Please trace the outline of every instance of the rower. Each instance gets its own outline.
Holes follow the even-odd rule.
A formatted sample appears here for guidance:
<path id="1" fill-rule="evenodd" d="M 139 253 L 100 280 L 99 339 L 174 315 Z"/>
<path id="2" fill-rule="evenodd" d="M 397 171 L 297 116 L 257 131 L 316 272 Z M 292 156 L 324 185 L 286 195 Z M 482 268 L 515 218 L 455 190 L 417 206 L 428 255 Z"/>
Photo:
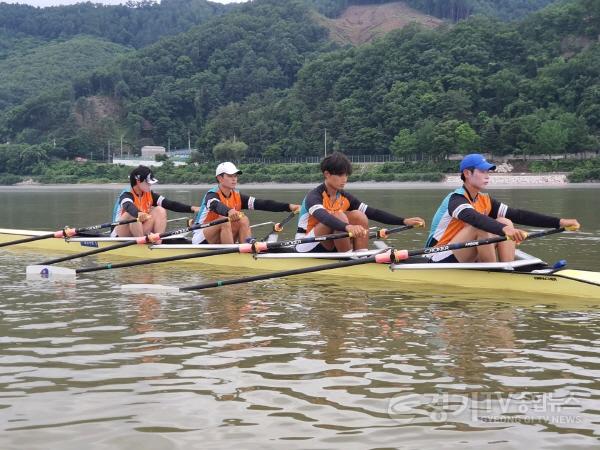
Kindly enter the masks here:
<path id="1" fill-rule="evenodd" d="M 195 244 L 207 243 L 212 244 L 232 244 L 236 242 L 244 243 L 252 239 L 249 218 L 240 212 L 244 210 L 259 210 L 275 212 L 285 211 L 294 212 L 300 209 L 300 204 L 284 203 L 272 200 L 263 200 L 243 194 L 236 190 L 238 178 L 242 173 L 232 162 L 222 162 L 217 167 L 215 173 L 218 185 L 207 192 L 202 199 L 200 210 L 196 216 L 195 223 L 206 223 L 222 217 L 229 217 L 229 222 L 208 228 L 195 231 L 192 241 Z"/>
<path id="2" fill-rule="evenodd" d="M 120 194 L 115 203 L 113 214 L 114 222 L 138 218 L 138 222 L 117 226 L 110 235 L 114 237 L 140 237 L 152 233 L 164 233 L 167 226 L 167 210 L 185 213 L 194 213 L 199 211 L 199 206 L 191 206 L 167 199 L 163 196 L 151 190 L 151 186 L 159 181 L 154 177 L 152 170 L 148 167 L 141 165 L 130 172 L 130 189 L 124 189 Z"/>
<path id="3" fill-rule="evenodd" d="M 368 250 L 368 220 L 371 219 L 385 224 L 423 226 L 425 222 L 420 217 L 404 218 L 369 206 L 344 190 L 347 181 L 352 172 L 352 166 L 349 160 L 343 153 L 335 152 L 321 160 L 320 166 L 324 179 L 323 183 L 308 193 L 303 201 L 299 219 L 296 238 L 326 235 L 338 231 L 345 231 L 352 234 L 353 241 L 348 238 L 318 243 L 299 244 L 295 249 L 299 252 L 315 252 L 332 251 L 345 252 L 353 249 L 357 251 Z"/>
<path id="4" fill-rule="evenodd" d="M 435 247 L 453 243 L 490 238 L 495 235 L 508 237 L 509 239 L 494 245 L 488 245 L 436 253 L 429 256 L 433 262 L 495 262 L 499 260 L 503 262 L 513 261 L 515 257 L 515 246 L 526 238 L 526 232 L 513 226 L 513 222 L 518 224 L 545 228 L 574 227 L 578 229 L 580 225 L 576 219 L 566 219 L 513 208 L 492 198 L 488 194 L 481 192 L 487 185 L 490 177 L 490 171 L 494 171 L 496 167 L 490 163 L 480 154 L 468 154 L 462 160 L 459 167 L 463 186 L 448 194 L 444 199 L 434 216 L 426 246 Z"/>

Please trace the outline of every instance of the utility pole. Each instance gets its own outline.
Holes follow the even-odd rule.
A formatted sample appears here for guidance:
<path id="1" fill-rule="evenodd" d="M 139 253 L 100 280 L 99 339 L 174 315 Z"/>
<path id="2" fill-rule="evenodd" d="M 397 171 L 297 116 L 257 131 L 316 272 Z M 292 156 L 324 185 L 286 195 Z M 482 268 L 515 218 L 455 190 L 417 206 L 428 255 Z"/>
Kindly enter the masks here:
<path id="1" fill-rule="evenodd" d="M 188 150 L 192 151 L 191 150 L 191 144 L 190 131 L 188 128 Z"/>
<path id="2" fill-rule="evenodd" d="M 120 156 L 122 159 L 123 155 L 123 135 L 121 135 L 120 138 Z"/>
<path id="3" fill-rule="evenodd" d="M 107 162 L 110 162 L 110 140 L 108 141 L 107 158 Z"/>

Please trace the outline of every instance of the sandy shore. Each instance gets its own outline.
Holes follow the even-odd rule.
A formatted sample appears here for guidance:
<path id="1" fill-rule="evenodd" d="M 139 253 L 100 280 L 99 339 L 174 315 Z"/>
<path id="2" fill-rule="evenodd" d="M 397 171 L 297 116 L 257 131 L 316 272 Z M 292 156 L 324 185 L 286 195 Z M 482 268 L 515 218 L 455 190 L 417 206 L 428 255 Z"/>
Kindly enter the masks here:
<path id="1" fill-rule="evenodd" d="M 582 188 L 600 188 L 600 183 L 569 183 L 565 173 L 548 173 L 538 174 L 520 173 L 518 174 L 492 174 L 488 189 L 541 188 L 547 189 Z M 351 182 L 347 184 L 347 189 L 395 189 L 450 189 L 460 185 L 461 181 L 459 175 L 449 175 L 444 182 Z M 77 189 L 84 190 L 123 190 L 125 183 L 87 184 L 45 184 L 26 183 L 12 186 L 0 186 L 0 191 L 46 190 L 52 190 L 56 191 Z M 265 189 L 308 190 L 315 186 L 315 183 L 240 183 L 240 189 Z M 160 188 L 165 190 L 178 189 L 207 189 L 214 186 L 214 184 L 159 184 Z"/>

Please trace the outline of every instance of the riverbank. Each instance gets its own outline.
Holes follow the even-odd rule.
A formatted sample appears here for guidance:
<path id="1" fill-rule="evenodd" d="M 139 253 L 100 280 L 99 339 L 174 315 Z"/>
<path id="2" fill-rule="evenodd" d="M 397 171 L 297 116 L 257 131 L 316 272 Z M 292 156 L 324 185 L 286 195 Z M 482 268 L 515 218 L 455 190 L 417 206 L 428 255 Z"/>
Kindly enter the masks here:
<path id="1" fill-rule="evenodd" d="M 362 182 L 368 185 L 375 182 L 378 189 L 384 186 L 396 189 L 404 187 L 411 188 L 415 186 L 430 187 L 447 184 L 459 184 L 456 161 L 443 160 L 435 162 L 417 162 L 411 163 L 389 162 L 378 164 L 355 164 L 351 179 L 354 183 Z M 587 160 L 543 161 L 516 164 L 501 164 L 493 175 L 492 186 L 515 186 L 564 185 L 568 183 L 600 182 L 600 158 Z M 78 163 L 71 161 L 55 161 L 47 166 L 39 167 L 31 173 L 19 175 L 6 173 L 0 175 L 0 185 L 6 185 L 40 183 L 47 185 L 52 184 L 71 184 L 88 183 L 110 187 L 111 184 L 127 182 L 131 168 L 123 165 L 90 162 Z M 315 185 L 321 182 L 322 175 L 318 164 L 241 164 L 237 167 L 244 172 L 240 181 L 247 185 L 273 186 L 290 184 L 308 186 Z M 213 164 L 191 164 L 176 167 L 172 164 L 165 163 L 160 167 L 154 167 L 154 173 L 163 186 L 168 184 L 205 186 L 214 184 L 215 177 Z"/>
<path id="2" fill-rule="evenodd" d="M 572 188 L 600 188 L 600 183 L 569 183 L 566 173 L 541 173 L 537 174 L 525 173 L 517 174 L 492 174 L 488 189 L 537 188 L 551 189 Z M 373 190 L 378 189 L 386 190 L 409 189 L 448 189 L 461 184 L 460 176 L 448 174 L 442 182 L 376 182 L 368 181 L 349 182 L 347 186 L 348 190 L 357 189 Z M 26 182 L 10 186 L 0 186 L 0 190 L 70 190 L 74 189 L 89 190 L 123 190 L 124 183 L 104 183 L 60 184 L 46 184 L 31 182 Z M 239 188 L 246 190 L 251 189 L 288 189 L 309 190 L 318 183 L 276 183 L 272 182 L 260 183 L 243 183 L 243 178 Z M 169 190 L 176 189 L 209 189 L 214 184 L 167 184 L 159 184 L 156 190 L 165 189 Z"/>

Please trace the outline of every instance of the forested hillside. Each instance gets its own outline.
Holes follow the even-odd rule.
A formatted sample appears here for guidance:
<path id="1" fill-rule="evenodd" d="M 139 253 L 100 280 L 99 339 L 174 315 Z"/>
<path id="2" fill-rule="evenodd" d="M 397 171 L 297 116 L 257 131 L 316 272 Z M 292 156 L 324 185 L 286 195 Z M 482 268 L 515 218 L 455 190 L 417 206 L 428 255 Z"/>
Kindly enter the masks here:
<path id="1" fill-rule="evenodd" d="M 0 3 L 0 31 L 9 36 L 16 33 L 25 36 L 31 36 L 44 40 L 63 39 L 83 34 L 100 37 L 106 40 L 124 45 L 140 48 L 157 41 L 162 36 L 173 35 L 186 31 L 190 28 L 227 11 L 229 7 L 216 3 L 203 0 L 164 0 L 160 2 L 148 0 L 130 1 L 125 5 L 109 5 L 95 4 L 91 2 L 47 8 L 39 8 L 23 4 L 14 4 Z M 0 49 L 4 46 L 0 42 Z"/>
<path id="2" fill-rule="evenodd" d="M 27 136 L 31 143 L 42 142 L 50 136 L 66 148 L 69 154 L 101 152 L 106 140 L 125 134 L 126 140 L 153 139 L 156 144 L 166 144 L 169 139 L 173 146 L 185 145 L 188 131 L 197 139 L 210 115 L 231 102 L 242 101 L 249 95 L 271 89 L 287 89 L 295 82 L 298 71 L 309 58 L 334 48 L 327 38 L 327 31 L 311 20 L 311 11 L 301 3 L 265 0 L 239 6 L 231 12 L 176 37 L 168 38 L 129 56 L 118 65 L 103 68 L 90 77 L 78 80 L 73 87 L 76 108 L 86 108 L 85 98 L 103 96 L 122 106 L 123 115 L 116 117 L 107 117 L 102 126 L 91 129 L 80 126 L 73 114 L 65 113 L 52 124 L 32 120 L 25 125 L 21 119 L 27 116 L 28 105 L 24 105 L 16 121 L 14 111 L 7 112 L 0 121 L 0 134 L 13 141 L 26 125 L 28 130 Z M 65 102 L 72 98 L 70 92 L 59 100 L 53 92 L 51 97 L 36 102 L 32 118 L 38 110 L 49 110 L 54 102 Z"/>
<path id="3" fill-rule="evenodd" d="M 81 36 L 62 42 L 53 42 L 33 47 L 16 55 L 10 56 L 0 61 L 0 111 L 8 107 L 26 102 L 30 97 L 50 91 L 56 91 L 62 89 L 70 89 L 72 82 L 81 77 L 89 76 L 93 69 L 105 66 L 115 62 L 116 58 L 130 51 L 125 47 L 91 37 Z"/>
<path id="4" fill-rule="evenodd" d="M 25 35 L 21 33 L 6 30 L 0 28 L 0 61 L 10 56 L 19 56 L 24 54 L 29 51 L 29 50 L 45 43 L 44 40 L 30 36 Z"/>
<path id="5" fill-rule="evenodd" d="M 326 128 L 329 147 L 356 154 L 428 155 L 438 159 L 449 153 L 482 150 L 498 153 L 557 153 L 597 149 L 600 130 L 600 0 L 577 0 L 553 5 L 516 23 L 480 16 L 434 30 L 411 26 L 362 47 L 340 49 L 327 39 L 327 30 L 316 23 L 306 1 L 259 0 L 239 6 L 185 33 L 165 39 L 95 71 L 91 76 L 80 76 L 65 90 L 50 88 L 0 115 L 0 140 L 33 145 L 53 142 L 49 156 L 103 155 L 107 143 L 123 141 L 134 150 L 147 143 L 185 147 L 189 135 L 193 145 L 208 155 L 221 140 L 245 141 L 248 156 L 296 156 L 320 154 Z"/>
<path id="6" fill-rule="evenodd" d="M 405 0 L 408 5 L 426 14 L 455 21 L 462 20 L 473 14 L 481 14 L 506 20 L 520 19 L 531 13 L 544 7 L 557 0 L 430 0 Z M 349 6 L 360 4 L 360 5 L 388 3 L 395 0 L 307 0 L 315 9 L 329 17 L 337 17 Z"/>
<path id="7" fill-rule="evenodd" d="M 431 31 L 412 27 L 393 33 L 375 44 L 326 54 L 307 64 L 299 71 L 297 83 L 288 91 L 272 91 L 220 109 L 204 128 L 199 145 L 209 148 L 217 142 L 235 135 L 249 145 L 250 154 L 289 155 L 319 154 L 326 128 L 330 146 L 355 154 L 367 153 L 444 156 L 449 153 L 482 150 L 498 153 L 549 153 L 574 152 L 597 148 L 600 129 L 600 1 L 588 0 L 556 5 L 513 25 L 482 17 L 470 19 L 450 28 Z"/>

